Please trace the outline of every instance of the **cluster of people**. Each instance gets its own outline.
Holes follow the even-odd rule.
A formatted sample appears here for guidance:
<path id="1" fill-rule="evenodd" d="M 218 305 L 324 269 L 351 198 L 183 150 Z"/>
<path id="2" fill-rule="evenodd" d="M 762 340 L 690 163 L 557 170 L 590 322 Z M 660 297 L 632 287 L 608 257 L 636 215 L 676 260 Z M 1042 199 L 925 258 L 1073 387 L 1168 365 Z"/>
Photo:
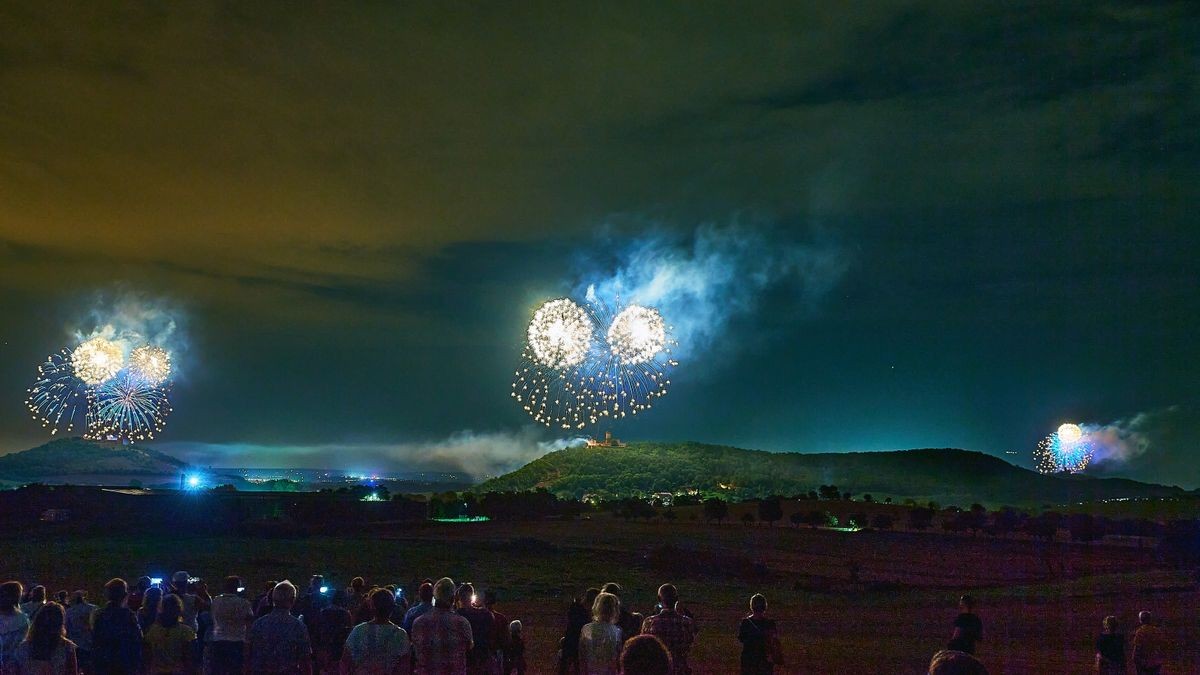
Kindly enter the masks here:
<path id="1" fill-rule="evenodd" d="M 16 580 L 0 584 L 0 675 L 87 675 L 204 673 L 213 675 L 330 673 L 396 675 L 420 674 L 525 675 L 526 669 L 521 621 L 511 621 L 496 609 L 497 594 L 489 590 L 480 598 L 472 584 L 456 584 L 449 577 L 419 583 L 418 602 L 408 605 L 403 587 L 368 587 L 361 577 L 354 578 L 348 588 L 331 592 L 322 576 L 314 575 L 303 593 L 291 581 L 270 582 L 252 599 L 238 576 L 224 578 L 220 594 L 211 595 L 205 582 L 182 571 L 173 575 L 168 585 L 144 576 L 132 588 L 121 578 L 106 583 L 104 607 L 90 604 L 84 591 L 51 602 L 40 585 L 26 591 Z"/>
<path id="2" fill-rule="evenodd" d="M 131 588 L 120 578 L 105 583 L 103 607 L 90 603 L 85 591 L 57 593 L 52 600 L 44 586 L 23 587 L 17 580 L 0 584 L 0 675 L 86 675 L 203 673 L 214 675 L 272 674 L 489 675 L 525 675 L 527 669 L 522 621 L 510 619 L 497 609 L 498 594 L 489 589 L 480 596 L 473 585 L 446 578 L 417 582 L 417 600 L 410 605 L 401 586 L 369 586 L 358 576 L 344 589 L 331 590 L 322 576 L 314 575 L 303 592 L 289 581 L 268 582 L 257 595 L 249 594 L 238 576 L 225 577 L 218 595 L 211 595 L 205 582 L 181 570 L 166 585 L 144 576 Z M 558 675 L 691 675 L 688 656 L 699 629 L 673 583 L 659 586 L 654 611 L 643 616 L 622 603 L 623 587 L 612 581 L 575 599 L 568 609 L 556 667 Z M 1138 675 L 1157 675 L 1165 663 L 1166 637 L 1150 612 L 1142 611 L 1131 644 L 1131 658 L 1126 659 L 1126 640 L 1113 616 L 1106 617 L 1095 647 L 1095 673 L 1125 674 L 1130 663 Z M 767 598 L 755 593 L 736 635 L 742 646 L 739 671 L 744 675 L 772 675 L 784 662 L 776 623 L 767 616 Z M 947 647 L 933 655 L 929 675 L 987 675 L 986 667 L 973 656 L 985 633 L 972 596 L 963 595 Z"/>

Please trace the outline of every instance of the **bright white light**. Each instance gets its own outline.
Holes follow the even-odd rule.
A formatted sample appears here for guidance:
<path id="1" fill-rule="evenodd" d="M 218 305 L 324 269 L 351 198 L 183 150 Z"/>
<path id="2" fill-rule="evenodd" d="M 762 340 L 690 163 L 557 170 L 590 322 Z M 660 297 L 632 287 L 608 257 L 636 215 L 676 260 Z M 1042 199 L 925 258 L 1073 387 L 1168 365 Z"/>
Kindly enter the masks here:
<path id="1" fill-rule="evenodd" d="M 1069 445 L 1078 441 L 1083 435 L 1082 429 L 1078 425 L 1071 423 L 1067 423 L 1062 425 L 1058 428 L 1057 433 L 1060 443 Z"/>
<path id="2" fill-rule="evenodd" d="M 200 477 L 192 475 L 187 478 L 187 486 L 194 488 L 199 486 L 201 482 Z"/>
<path id="3" fill-rule="evenodd" d="M 171 372 L 171 363 L 170 354 L 164 349 L 151 345 L 144 345 L 134 349 L 130 354 L 130 364 L 140 377 L 149 384 L 156 386 L 168 378 Z"/>
<path id="4" fill-rule="evenodd" d="M 562 298 L 544 303 L 535 313 L 527 329 L 528 341 L 535 357 L 540 363 L 553 368 L 562 368 L 577 365 L 583 361 L 590 347 L 593 324 L 586 311 L 570 299 Z"/>
<path id="5" fill-rule="evenodd" d="M 80 344 L 72 353 L 71 359 L 76 376 L 85 383 L 89 385 L 99 385 L 115 376 L 124 367 L 124 357 L 120 346 L 114 342 L 101 337 L 94 337 Z"/>
<path id="6" fill-rule="evenodd" d="M 619 313 L 614 319 L 607 332 L 607 338 L 612 353 L 626 363 L 641 363 L 652 360 L 666 346 L 666 328 L 662 317 L 658 310 L 637 305 L 631 305 Z"/>

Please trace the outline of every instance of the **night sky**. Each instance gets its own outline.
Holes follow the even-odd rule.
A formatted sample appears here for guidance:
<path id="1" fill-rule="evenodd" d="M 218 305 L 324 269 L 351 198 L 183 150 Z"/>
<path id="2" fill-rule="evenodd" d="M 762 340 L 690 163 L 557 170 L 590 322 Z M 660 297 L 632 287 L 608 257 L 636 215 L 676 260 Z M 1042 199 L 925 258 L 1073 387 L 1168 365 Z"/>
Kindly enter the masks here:
<path id="1" fill-rule="evenodd" d="M 480 473 L 503 470 L 542 451 L 561 434 L 538 432 L 508 394 L 526 323 L 540 301 L 621 279 L 634 296 L 645 274 L 668 280 L 661 307 L 687 338 L 670 394 L 649 414 L 614 429 L 625 439 L 695 440 L 803 452 L 951 446 L 982 450 L 1028 466 L 1035 443 L 1065 420 L 1108 426 L 1125 434 L 1133 449 L 1098 468 L 1120 475 L 1200 487 L 1200 222 L 1200 5 L 1193 3 L 970 3 L 702 3 L 328 3 L 307 10 L 294 3 L 4 3 L 0 18 L 0 452 L 25 449 L 46 439 L 21 404 L 39 361 L 93 326 L 96 309 L 135 304 L 176 317 L 180 374 L 162 447 L 203 463 L 359 467 L 404 465 L 409 457 Z"/>

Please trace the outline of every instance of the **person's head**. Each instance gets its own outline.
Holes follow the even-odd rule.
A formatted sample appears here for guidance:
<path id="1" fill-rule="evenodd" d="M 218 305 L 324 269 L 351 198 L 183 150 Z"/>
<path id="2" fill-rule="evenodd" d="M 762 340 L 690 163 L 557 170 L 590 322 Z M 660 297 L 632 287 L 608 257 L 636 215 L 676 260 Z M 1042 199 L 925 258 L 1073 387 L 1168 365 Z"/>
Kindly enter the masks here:
<path id="1" fill-rule="evenodd" d="M 469 607 L 473 606 L 476 593 L 473 584 L 467 582 L 459 586 L 456 593 L 457 600 L 460 607 Z"/>
<path id="2" fill-rule="evenodd" d="M 365 587 L 365 582 L 364 578 L 360 576 L 355 576 L 351 581 L 350 588 L 356 593 L 360 594 L 364 591 Z"/>
<path id="3" fill-rule="evenodd" d="M 29 592 L 29 598 L 30 602 L 43 603 L 47 600 L 47 589 L 42 585 L 34 585 Z"/>
<path id="4" fill-rule="evenodd" d="M 447 577 L 443 577 L 436 582 L 433 587 L 433 596 L 434 606 L 436 607 L 449 609 L 453 604 L 455 595 L 455 588 L 454 581 Z"/>
<path id="5" fill-rule="evenodd" d="M 973 612 L 976 605 L 975 599 L 970 594 L 963 594 L 959 600 L 959 607 L 962 612 Z"/>
<path id="6" fill-rule="evenodd" d="M 238 576 L 232 575 L 225 578 L 222 583 L 222 592 L 228 594 L 235 594 L 239 592 L 239 589 L 244 587 L 242 579 Z"/>
<path id="7" fill-rule="evenodd" d="M 290 581 L 284 580 L 275 585 L 271 593 L 272 602 L 275 607 L 280 608 L 291 609 L 295 604 L 297 596 L 297 589 Z"/>
<path id="8" fill-rule="evenodd" d="M 39 608 L 33 616 L 26 638 L 30 645 L 33 660 L 40 661 L 49 661 L 54 650 L 65 636 L 65 613 L 63 607 L 55 602 L 50 602 Z"/>
<path id="9" fill-rule="evenodd" d="M 603 623 L 614 623 L 617 619 L 619 615 L 619 599 L 615 595 L 608 593 L 600 593 L 596 598 L 592 606 L 592 614 L 595 621 Z"/>
<path id="10" fill-rule="evenodd" d="M 421 602 L 428 603 L 432 602 L 434 595 L 434 587 L 432 583 L 428 582 L 423 582 L 418 589 L 418 596 Z"/>
<path id="11" fill-rule="evenodd" d="M 164 627 L 169 628 L 179 624 L 183 609 L 183 604 L 181 598 L 175 594 L 169 594 L 162 599 L 161 604 L 161 608 L 158 614 L 157 621 Z"/>
<path id="12" fill-rule="evenodd" d="M 498 595 L 496 591 L 492 589 L 489 589 L 484 592 L 484 606 L 490 609 L 498 602 Z"/>
<path id="13" fill-rule="evenodd" d="M 385 588 L 377 588 L 371 591 L 368 599 L 374 614 L 374 621 L 378 623 L 384 623 L 389 621 L 395 606 L 395 597 L 393 592 Z"/>
<path id="14" fill-rule="evenodd" d="M 150 576 L 140 576 L 135 583 L 135 587 L 139 592 L 144 593 L 153 585 Z"/>
<path id="15" fill-rule="evenodd" d="M 636 673 L 640 675 L 669 675 L 672 671 L 672 661 L 669 651 L 661 640 L 649 634 L 644 634 L 633 637 L 626 642 L 620 659 L 622 673 Z"/>
<path id="16" fill-rule="evenodd" d="M 69 594 L 67 590 L 60 590 L 56 595 L 56 601 L 61 605 L 66 605 Z"/>
<path id="17" fill-rule="evenodd" d="M 72 605 L 84 604 L 87 599 L 87 592 L 84 590 L 76 590 L 72 596 L 71 601 Z"/>
<path id="18" fill-rule="evenodd" d="M 510 637 L 515 640 L 520 638 L 523 627 L 521 621 L 518 620 L 514 620 L 509 623 L 508 629 Z"/>
<path id="19" fill-rule="evenodd" d="M 175 591 L 181 593 L 187 593 L 190 575 L 187 571 L 180 570 L 173 574 L 171 578 L 171 584 Z"/>
<path id="20" fill-rule="evenodd" d="M 156 617 L 161 608 L 161 603 L 163 596 L 163 589 L 160 587 L 150 587 L 146 592 L 143 598 L 141 610 L 153 617 Z"/>
<path id="21" fill-rule="evenodd" d="M 1151 612 L 1147 610 L 1142 610 L 1144 611 L 1139 612 L 1138 617 L 1139 625 L 1151 625 L 1154 621 L 1154 617 Z"/>
<path id="22" fill-rule="evenodd" d="M 124 601 L 128 594 L 128 587 L 126 582 L 120 578 L 114 578 L 105 584 L 105 596 L 108 603 L 112 605 L 119 605 Z"/>
<path id="23" fill-rule="evenodd" d="M 619 598 L 622 596 L 623 589 L 617 582 L 608 582 L 603 585 L 600 590 L 602 592 L 609 593 L 615 595 Z"/>
<path id="24" fill-rule="evenodd" d="M 324 585 L 324 579 L 323 575 L 315 574 L 310 577 L 309 589 L 313 592 L 319 592 L 320 588 Z"/>
<path id="25" fill-rule="evenodd" d="M 658 597 L 664 610 L 674 610 L 675 606 L 678 601 L 678 590 L 672 583 L 665 583 L 658 588 Z"/>
<path id="26" fill-rule="evenodd" d="M 22 584 L 17 581 L 8 581 L 0 585 L 0 613 L 7 614 L 13 613 L 19 604 L 24 591 Z"/>
<path id="27" fill-rule="evenodd" d="M 987 670 L 979 661 L 972 656 L 963 652 L 951 650 L 943 650 L 936 653 L 932 659 L 928 671 L 928 675 L 987 675 Z"/>
<path id="28" fill-rule="evenodd" d="M 767 610 L 767 601 L 764 595 L 760 594 L 754 594 L 750 600 L 750 608 L 753 613 L 761 614 Z"/>
<path id="29" fill-rule="evenodd" d="M 1104 618 L 1102 625 L 1106 633 L 1115 633 L 1118 627 L 1116 616 L 1110 615 Z"/>
<path id="30" fill-rule="evenodd" d="M 596 599 L 601 593 L 600 589 L 592 587 L 586 590 L 582 600 L 583 605 L 589 608 L 593 607 Z M 611 595 L 613 595 L 619 598 L 616 593 Z"/>

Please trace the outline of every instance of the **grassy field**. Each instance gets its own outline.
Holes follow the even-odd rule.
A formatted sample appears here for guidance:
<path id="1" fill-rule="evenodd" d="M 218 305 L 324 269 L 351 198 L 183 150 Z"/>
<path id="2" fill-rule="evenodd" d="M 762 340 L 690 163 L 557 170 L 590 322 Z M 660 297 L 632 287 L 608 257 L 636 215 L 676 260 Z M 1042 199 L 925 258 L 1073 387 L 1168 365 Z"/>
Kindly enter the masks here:
<path id="1" fill-rule="evenodd" d="M 383 585 L 445 575 L 501 592 L 500 610 L 525 622 L 532 673 L 551 672 L 556 643 L 571 596 L 609 580 L 625 585 L 627 603 L 640 612 L 653 607 L 656 585 L 669 580 L 679 585 L 684 602 L 698 618 L 700 633 L 691 661 L 697 673 L 735 673 L 739 649 L 735 631 L 752 592 L 764 592 L 781 627 L 788 666 L 782 673 L 920 673 L 949 636 L 957 595 L 968 590 L 978 596 L 987 637 L 978 654 L 993 673 L 1090 673 L 1093 641 L 1103 615 L 1116 614 L 1124 627 L 1132 628 L 1137 610 L 1149 609 L 1160 615 L 1175 643 L 1171 673 L 1197 672 L 1200 596 L 1187 573 L 1156 569 L 1152 550 L 1133 547 L 987 539 L 938 533 L 846 532 L 730 524 L 710 526 L 686 520 L 675 523 L 628 523 L 601 517 L 578 522 L 427 524 L 385 530 L 368 537 L 291 539 L 199 538 L 171 532 L 62 540 L 45 536 L 0 542 L 0 577 L 39 581 L 53 590 L 85 588 L 96 594 L 109 577 L 165 576 L 179 568 L 213 580 L 228 573 L 242 574 L 254 589 L 267 578 L 302 580 L 318 571 L 340 584 L 356 574 Z"/>

